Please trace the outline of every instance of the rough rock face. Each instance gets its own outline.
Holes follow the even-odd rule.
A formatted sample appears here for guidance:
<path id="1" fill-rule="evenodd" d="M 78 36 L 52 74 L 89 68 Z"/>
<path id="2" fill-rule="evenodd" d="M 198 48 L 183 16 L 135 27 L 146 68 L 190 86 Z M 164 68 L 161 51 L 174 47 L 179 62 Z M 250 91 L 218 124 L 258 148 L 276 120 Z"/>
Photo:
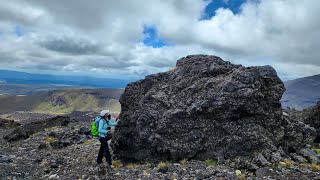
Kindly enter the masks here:
<path id="1" fill-rule="evenodd" d="M 317 132 L 317 136 L 315 141 L 316 143 L 320 143 L 320 101 L 319 101 L 316 106 L 311 109 L 310 111 L 310 115 L 305 119 L 305 123 L 308 124 L 309 124 L 315 128 L 316 128 Z"/>
<path id="2" fill-rule="evenodd" d="M 316 129 L 307 124 L 305 124 L 301 121 L 293 119 L 295 118 L 290 118 L 288 114 L 284 112 L 283 115 L 282 125 L 284 128 L 285 132 L 283 140 L 282 147 L 286 148 L 287 153 L 291 153 L 302 148 L 306 145 L 309 144 L 309 145 L 313 144 L 316 137 Z"/>
<path id="3" fill-rule="evenodd" d="M 215 56 L 193 55 L 178 60 L 176 68 L 170 71 L 149 76 L 142 80 L 129 84 L 120 99 L 122 110 L 119 118 L 123 121 L 116 129 L 113 141 L 114 154 L 119 158 L 128 161 L 149 161 L 191 159 L 225 158 L 248 155 L 267 149 L 274 151 L 284 135 L 284 130 L 281 126 L 281 117 L 282 113 L 279 101 L 284 91 L 284 85 L 273 68 L 269 66 L 247 67 L 232 64 Z"/>
<path id="4" fill-rule="evenodd" d="M 20 126 L 20 124 L 16 122 L 15 122 L 12 120 L 10 120 L 0 119 L 0 128 L 10 128 Z"/>

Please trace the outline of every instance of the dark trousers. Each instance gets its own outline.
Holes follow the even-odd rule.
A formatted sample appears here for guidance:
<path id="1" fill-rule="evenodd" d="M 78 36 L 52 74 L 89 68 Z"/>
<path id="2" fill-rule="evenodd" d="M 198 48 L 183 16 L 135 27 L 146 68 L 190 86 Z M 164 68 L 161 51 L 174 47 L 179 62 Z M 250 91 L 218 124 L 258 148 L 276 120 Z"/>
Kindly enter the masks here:
<path id="1" fill-rule="evenodd" d="M 110 166 L 111 165 L 112 165 L 111 157 L 108 145 L 106 138 L 104 138 L 100 137 L 99 140 L 101 143 L 100 149 L 99 152 L 97 159 L 97 163 L 100 163 L 98 164 L 102 163 L 103 156 L 105 156 L 106 160 Z"/>

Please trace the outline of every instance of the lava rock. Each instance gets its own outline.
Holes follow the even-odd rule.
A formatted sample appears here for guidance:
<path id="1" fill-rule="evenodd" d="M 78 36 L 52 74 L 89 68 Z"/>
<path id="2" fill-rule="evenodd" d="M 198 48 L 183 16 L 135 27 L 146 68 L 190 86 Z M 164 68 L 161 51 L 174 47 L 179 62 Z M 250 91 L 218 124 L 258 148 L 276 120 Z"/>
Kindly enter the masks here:
<path id="1" fill-rule="evenodd" d="M 47 148 L 47 144 L 43 143 L 39 143 L 41 144 L 39 145 L 38 149 L 43 149 Z"/>
<path id="2" fill-rule="evenodd" d="M 315 143 L 320 143 L 320 101 L 319 101 L 316 106 L 311 109 L 310 114 L 304 121 L 305 121 L 305 123 L 309 124 L 313 127 L 316 128 L 317 132 L 317 136 L 315 140 Z"/>
<path id="3" fill-rule="evenodd" d="M 78 132 L 80 134 L 86 135 L 90 135 L 90 129 L 86 127 L 81 127 Z"/>
<path id="4" fill-rule="evenodd" d="M 256 163 L 261 166 L 264 166 L 268 164 L 268 162 L 266 158 L 260 153 L 258 153 L 257 157 L 255 159 Z"/>
<path id="5" fill-rule="evenodd" d="M 270 66 L 244 67 L 240 65 L 234 65 L 215 56 L 199 55 L 191 55 L 178 60 L 176 68 L 170 71 L 148 76 L 142 80 L 129 84 L 120 98 L 122 112 L 119 116 L 122 121 L 116 129 L 112 141 L 114 152 L 117 158 L 127 161 L 149 161 L 189 159 L 198 159 L 202 160 L 214 157 L 222 156 L 227 158 L 232 157 L 250 155 L 255 152 L 259 152 L 265 149 L 274 150 L 281 141 L 284 135 L 284 130 L 281 124 L 282 107 L 279 101 L 284 91 L 284 85 L 277 75 L 276 71 Z"/>
<path id="6" fill-rule="evenodd" d="M 0 128 L 8 128 L 17 127 L 21 125 L 20 123 L 15 122 L 12 120 L 10 120 L 0 119 Z"/>
<path id="7" fill-rule="evenodd" d="M 265 167 L 257 169 L 255 173 L 256 173 L 256 175 L 258 178 L 271 177 L 275 176 L 277 174 L 269 167 Z"/>
<path id="8" fill-rule="evenodd" d="M 56 138 L 57 137 L 58 137 L 57 133 L 53 132 L 50 132 L 48 135 L 48 136 Z"/>
<path id="9" fill-rule="evenodd" d="M 18 127 L 14 129 L 11 133 L 7 134 L 4 138 L 5 139 L 9 142 L 11 142 L 26 139 L 30 137 L 30 135 L 41 131 L 47 128 L 63 125 L 65 125 L 69 123 L 71 121 L 69 117 L 61 116 L 55 116 L 57 117 L 47 119 L 40 121 L 32 122 Z"/>
<path id="10" fill-rule="evenodd" d="M 283 140 L 281 144 L 284 149 L 288 154 L 297 152 L 297 151 L 306 146 L 313 143 L 315 141 L 317 133 L 316 134 L 316 129 L 308 125 L 309 124 L 304 124 L 301 120 L 293 119 L 292 119 L 284 112 L 287 115 L 283 115 L 282 120 L 282 125 L 284 129 L 284 136 Z"/>
<path id="11" fill-rule="evenodd" d="M 10 133 L 4 136 L 5 137 L 3 138 L 9 142 L 11 142 L 25 139 L 29 138 L 31 134 L 28 130 L 21 127 L 19 127 L 15 129 Z"/>
<path id="12" fill-rule="evenodd" d="M 304 148 L 300 150 L 299 153 L 305 158 L 309 160 L 309 162 L 314 163 L 320 163 L 320 160 L 317 154 L 318 153 L 316 153 L 312 150 L 308 148 Z"/>

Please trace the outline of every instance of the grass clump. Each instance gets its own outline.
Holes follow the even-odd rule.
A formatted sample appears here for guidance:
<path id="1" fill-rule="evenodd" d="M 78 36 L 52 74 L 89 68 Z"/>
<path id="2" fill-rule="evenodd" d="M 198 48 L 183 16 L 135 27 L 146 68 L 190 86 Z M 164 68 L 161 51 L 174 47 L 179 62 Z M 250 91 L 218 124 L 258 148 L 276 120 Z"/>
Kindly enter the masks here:
<path id="1" fill-rule="evenodd" d="M 314 148 L 314 150 L 313 148 L 314 152 L 317 152 L 315 153 L 320 154 L 320 148 Z"/>
<path id="2" fill-rule="evenodd" d="M 179 161 L 180 164 L 185 165 L 187 163 L 187 159 L 183 159 Z"/>
<path id="3" fill-rule="evenodd" d="M 306 168 L 307 166 L 307 164 L 305 163 L 300 163 L 298 166 L 302 168 Z"/>
<path id="4" fill-rule="evenodd" d="M 52 137 L 46 137 L 44 140 L 44 142 L 49 143 L 55 142 L 59 139 Z"/>
<path id="5" fill-rule="evenodd" d="M 123 163 L 119 160 L 114 160 L 113 162 L 112 160 L 112 164 L 115 168 L 119 168 L 123 167 Z"/>
<path id="6" fill-rule="evenodd" d="M 320 170 L 320 166 L 315 163 L 312 163 L 311 165 L 311 169 L 314 171 L 319 171 Z"/>
<path id="7" fill-rule="evenodd" d="M 286 160 L 285 163 L 286 163 L 286 167 L 293 167 L 294 166 L 294 162 L 290 160 Z"/>
<path id="8" fill-rule="evenodd" d="M 168 167 L 169 165 L 169 164 L 165 162 L 162 162 L 158 163 L 157 167 L 160 168 Z"/>
<path id="9" fill-rule="evenodd" d="M 241 180 L 246 180 L 247 179 L 245 175 L 242 175 L 238 178 Z"/>
<path id="10" fill-rule="evenodd" d="M 140 165 L 140 166 L 145 167 L 150 167 L 152 164 L 148 162 L 145 163 Z"/>
<path id="11" fill-rule="evenodd" d="M 209 159 L 205 160 L 206 167 L 207 166 L 216 166 L 217 164 L 217 160 L 215 159 Z"/>
<path id="12" fill-rule="evenodd" d="M 126 167 L 128 169 L 134 169 L 140 166 L 138 164 L 130 163 L 131 164 L 127 164 Z"/>
<path id="13" fill-rule="evenodd" d="M 282 162 L 282 161 L 278 163 L 280 166 L 285 167 L 287 166 L 286 162 Z"/>

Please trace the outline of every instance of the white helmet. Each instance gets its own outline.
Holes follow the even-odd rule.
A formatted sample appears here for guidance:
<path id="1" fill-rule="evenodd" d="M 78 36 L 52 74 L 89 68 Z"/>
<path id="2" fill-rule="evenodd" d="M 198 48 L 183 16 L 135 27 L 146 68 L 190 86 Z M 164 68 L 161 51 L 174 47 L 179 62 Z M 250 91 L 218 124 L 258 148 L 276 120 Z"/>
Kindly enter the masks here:
<path id="1" fill-rule="evenodd" d="M 105 116 L 105 114 L 109 113 L 109 110 L 102 110 L 100 114 L 101 117 Z"/>

